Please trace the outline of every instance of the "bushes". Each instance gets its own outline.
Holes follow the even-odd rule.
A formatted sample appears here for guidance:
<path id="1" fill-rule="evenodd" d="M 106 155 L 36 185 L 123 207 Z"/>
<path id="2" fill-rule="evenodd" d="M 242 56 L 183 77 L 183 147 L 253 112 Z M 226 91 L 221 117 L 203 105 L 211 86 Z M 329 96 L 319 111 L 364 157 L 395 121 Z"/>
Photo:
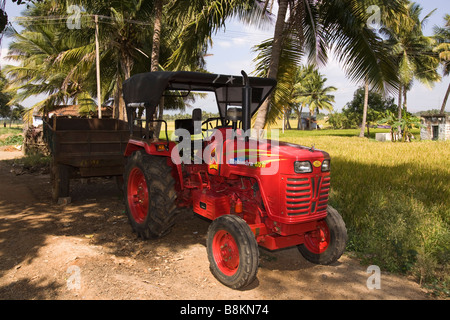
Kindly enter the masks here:
<path id="1" fill-rule="evenodd" d="M 0 146 L 18 145 L 21 145 L 23 142 L 23 136 L 21 135 L 13 135 L 8 137 L 4 140 L 0 141 Z"/>

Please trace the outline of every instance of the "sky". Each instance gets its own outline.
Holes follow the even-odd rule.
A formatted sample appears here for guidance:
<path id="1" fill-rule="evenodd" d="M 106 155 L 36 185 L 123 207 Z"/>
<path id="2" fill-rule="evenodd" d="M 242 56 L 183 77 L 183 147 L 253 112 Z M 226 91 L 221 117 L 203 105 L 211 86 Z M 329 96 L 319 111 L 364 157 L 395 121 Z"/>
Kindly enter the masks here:
<path id="1" fill-rule="evenodd" d="M 227 25 L 226 30 L 222 30 L 213 36 L 213 45 L 209 52 L 210 56 L 206 57 L 207 70 L 214 73 L 240 75 L 242 69 L 250 74 L 255 68 L 254 60 L 256 53 L 252 51 L 254 46 L 273 36 L 273 25 L 269 25 L 261 29 L 245 25 L 232 19 Z M 414 112 L 432 109 L 440 109 L 446 91 L 450 81 L 450 77 L 443 77 L 442 81 L 429 88 L 416 81 L 412 89 L 408 94 L 408 110 Z M 334 110 L 341 111 L 345 104 L 352 100 L 354 92 L 362 84 L 350 82 L 346 77 L 341 65 L 331 58 L 325 67 L 321 67 L 320 71 L 328 80 L 326 86 L 336 86 Z M 424 30 L 424 35 L 432 35 L 434 25 L 443 26 L 444 22 L 443 18 L 445 14 L 450 14 L 450 0 L 419 0 L 415 1 L 423 7 L 423 16 L 435 9 L 436 10 L 429 19 Z M 24 6 L 18 6 L 10 0 L 6 0 L 6 11 L 10 19 L 20 16 Z M 7 51 L 9 39 L 3 38 L 1 45 L 1 64 L 8 64 L 3 58 Z M 24 103 L 25 108 L 32 105 L 39 100 L 31 99 Z M 450 111 L 450 102 L 445 110 Z"/>

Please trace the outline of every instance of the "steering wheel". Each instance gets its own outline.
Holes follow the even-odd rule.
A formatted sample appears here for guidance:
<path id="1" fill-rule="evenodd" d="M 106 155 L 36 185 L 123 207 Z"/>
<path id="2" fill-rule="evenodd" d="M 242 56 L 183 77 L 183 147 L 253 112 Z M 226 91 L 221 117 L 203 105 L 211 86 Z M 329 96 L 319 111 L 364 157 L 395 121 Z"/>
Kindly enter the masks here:
<path id="1" fill-rule="evenodd" d="M 209 118 L 203 122 L 202 123 L 202 130 L 203 139 L 205 139 L 205 134 L 207 139 L 209 137 L 210 137 L 216 128 L 219 127 L 219 119 L 222 123 L 222 126 L 228 126 L 230 122 L 230 120 L 226 119 L 227 120 L 220 118 Z M 212 122 L 215 121 L 215 126 L 212 125 Z M 204 126 L 206 123 L 206 128 L 203 128 L 203 124 Z M 206 134 L 203 133 L 204 131 Z"/>

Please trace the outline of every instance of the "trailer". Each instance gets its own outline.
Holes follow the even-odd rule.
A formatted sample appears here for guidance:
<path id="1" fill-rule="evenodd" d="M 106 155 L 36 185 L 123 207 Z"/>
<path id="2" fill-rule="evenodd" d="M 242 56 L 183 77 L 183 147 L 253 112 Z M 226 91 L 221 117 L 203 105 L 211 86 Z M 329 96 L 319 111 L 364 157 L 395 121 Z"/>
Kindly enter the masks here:
<path id="1" fill-rule="evenodd" d="M 52 159 L 51 168 L 52 197 L 54 201 L 70 197 L 70 180 L 74 178 L 105 177 L 114 177 L 118 180 L 122 178 L 124 167 L 124 152 L 130 137 L 130 131 L 127 122 L 115 119 L 77 118 L 63 118 L 53 117 L 44 120 L 45 134 L 45 139 L 48 145 Z"/>

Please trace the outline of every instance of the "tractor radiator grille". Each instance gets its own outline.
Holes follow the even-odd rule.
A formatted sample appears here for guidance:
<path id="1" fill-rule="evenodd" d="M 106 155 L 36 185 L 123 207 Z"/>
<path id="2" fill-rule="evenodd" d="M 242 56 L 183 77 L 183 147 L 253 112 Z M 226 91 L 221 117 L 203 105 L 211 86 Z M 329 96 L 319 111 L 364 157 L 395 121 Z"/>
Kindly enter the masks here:
<path id="1" fill-rule="evenodd" d="M 326 211 L 328 203 L 330 187 L 330 177 L 328 176 L 323 178 L 322 185 L 320 186 L 319 193 L 319 197 L 317 207 L 317 211 Z"/>
<path id="2" fill-rule="evenodd" d="M 311 214 L 321 211 L 325 211 L 327 207 L 330 187 L 330 179 L 329 175 L 324 177 L 319 177 L 297 178 L 288 177 L 286 180 L 285 194 L 287 215 L 292 216 Z"/>

